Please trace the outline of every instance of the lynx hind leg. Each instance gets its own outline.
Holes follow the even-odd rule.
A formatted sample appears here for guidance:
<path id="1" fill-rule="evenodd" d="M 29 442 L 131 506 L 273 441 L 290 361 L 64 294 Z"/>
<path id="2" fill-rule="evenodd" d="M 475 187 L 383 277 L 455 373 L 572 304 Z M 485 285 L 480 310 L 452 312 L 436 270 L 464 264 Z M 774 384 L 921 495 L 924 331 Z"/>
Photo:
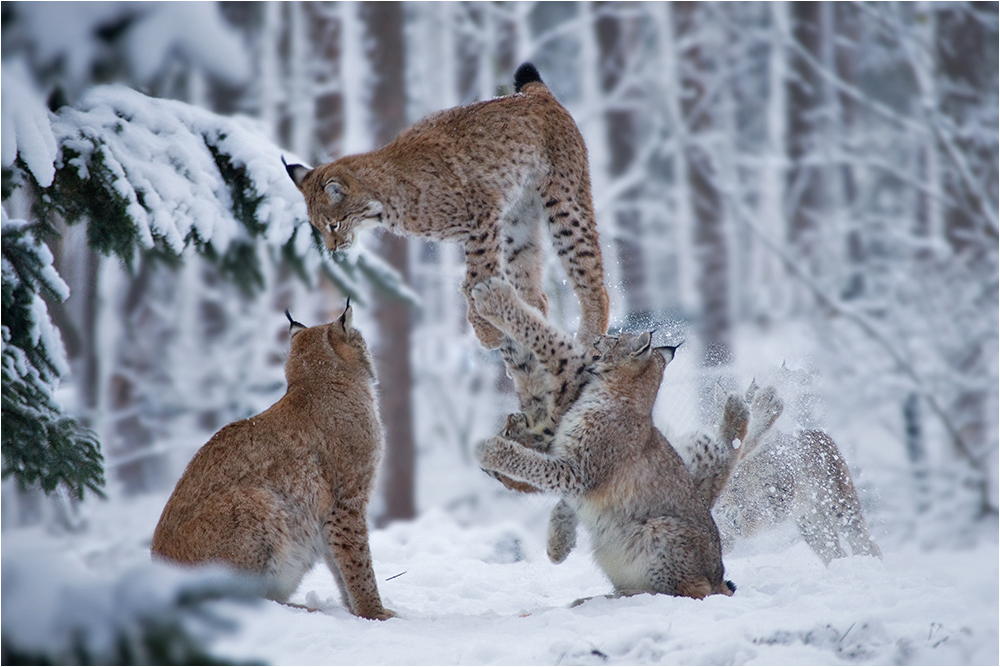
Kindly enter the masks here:
<path id="1" fill-rule="evenodd" d="M 337 568 L 330 567 L 334 577 L 342 587 L 342 595 L 348 600 L 350 611 L 358 616 L 375 620 L 384 620 L 394 617 L 395 613 L 383 607 L 375 579 L 369 545 L 364 503 L 338 503 L 323 525 L 329 553 L 325 555 L 327 562 L 333 561 Z"/>
<path id="2" fill-rule="evenodd" d="M 548 528 L 547 545 L 547 555 L 552 563 L 559 564 L 563 562 L 576 545 L 576 538 L 578 519 L 576 511 L 563 499 L 551 511 Z"/>
<path id="3" fill-rule="evenodd" d="M 541 312 L 543 316 L 548 314 L 548 300 L 543 288 L 544 264 L 544 254 L 538 225 L 519 220 L 513 220 L 505 226 L 501 249 L 504 260 L 504 277 L 515 289 L 520 298 Z"/>
<path id="4" fill-rule="evenodd" d="M 808 463 L 808 469 L 813 476 L 821 474 L 822 484 L 822 493 L 830 500 L 825 509 L 829 521 L 833 527 L 849 544 L 854 555 L 866 555 L 882 557 L 881 550 L 871 538 L 866 522 L 861 511 L 861 505 L 846 461 L 832 438 L 824 432 L 815 430 L 801 431 L 798 437 L 798 444 L 807 454 L 803 457 Z"/>
<path id="5" fill-rule="evenodd" d="M 659 517 L 646 522 L 643 539 L 651 561 L 649 575 L 652 592 L 701 599 L 713 594 L 732 595 L 735 588 L 723 580 L 723 568 L 720 549 L 717 543 L 713 545 L 710 538 L 695 526 L 673 517 Z M 627 594 L 631 592 L 616 587 L 616 593 Z"/>
<path id="6" fill-rule="evenodd" d="M 154 545 L 155 554 L 170 561 L 186 563 L 200 563 L 210 561 L 222 561 L 238 570 L 261 578 L 263 596 L 274 601 L 284 603 L 296 590 L 301 580 L 313 564 L 307 555 L 296 549 L 289 536 L 291 532 L 273 494 L 260 488 L 234 487 L 203 507 L 195 518 L 179 526 L 169 544 Z"/>
<path id="7" fill-rule="evenodd" d="M 478 228 L 484 231 L 471 233 L 465 245 L 466 277 L 462 285 L 462 290 L 468 302 L 468 319 L 482 345 L 489 349 L 495 349 L 500 346 L 504 334 L 480 315 L 473 303 L 472 293 L 476 286 L 482 282 L 501 275 L 501 259 L 499 233 L 499 214 L 491 212 L 496 208 L 491 205 L 485 205 L 485 210 L 492 211 L 479 221 Z"/>
<path id="8" fill-rule="evenodd" d="M 546 219 L 556 252 L 579 300 L 581 309 L 581 321 L 576 339 L 587 346 L 596 337 L 606 334 L 609 321 L 609 300 L 605 284 L 599 239 L 589 191 L 588 175 L 584 171 L 569 175 L 578 181 L 569 185 L 550 181 L 543 190 L 542 198 L 544 203 Z"/>
<path id="9" fill-rule="evenodd" d="M 830 517 L 823 512 L 828 510 L 814 504 L 802 509 L 796 519 L 796 523 L 800 533 L 809 546 L 823 561 L 826 566 L 834 559 L 841 558 L 847 556 L 839 542 L 837 532 Z"/>

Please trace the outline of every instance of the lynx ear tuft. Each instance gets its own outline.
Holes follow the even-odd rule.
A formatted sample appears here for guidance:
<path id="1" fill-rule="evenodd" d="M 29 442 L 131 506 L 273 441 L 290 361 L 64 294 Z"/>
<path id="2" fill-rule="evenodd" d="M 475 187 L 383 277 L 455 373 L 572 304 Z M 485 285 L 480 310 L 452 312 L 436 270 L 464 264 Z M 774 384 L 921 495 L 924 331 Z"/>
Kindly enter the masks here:
<path id="1" fill-rule="evenodd" d="M 310 169 L 300 164 L 295 164 L 289 165 L 285 160 L 284 156 L 282 155 L 281 160 L 288 174 L 298 188 L 301 190 L 304 179 L 310 173 Z"/>
<path id="2" fill-rule="evenodd" d="M 290 322 L 289 333 L 293 336 L 300 331 L 306 329 L 305 325 L 302 324 L 294 320 L 290 314 L 289 310 L 285 309 L 284 313 L 289 321 Z"/>
<path id="3" fill-rule="evenodd" d="M 663 346 L 654 348 L 661 353 L 665 360 L 668 365 L 671 362 L 675 355 L 676 351 L 680 345 L 675 346 Z"/>
<path id="4" fill-rule="evenodd" d="M 340 319 L 343 330 L 346 332 L 352 328 L 353 318 L 353 310 L 350 303 L 350 297 L 348 296 L 346 308 Z"/>

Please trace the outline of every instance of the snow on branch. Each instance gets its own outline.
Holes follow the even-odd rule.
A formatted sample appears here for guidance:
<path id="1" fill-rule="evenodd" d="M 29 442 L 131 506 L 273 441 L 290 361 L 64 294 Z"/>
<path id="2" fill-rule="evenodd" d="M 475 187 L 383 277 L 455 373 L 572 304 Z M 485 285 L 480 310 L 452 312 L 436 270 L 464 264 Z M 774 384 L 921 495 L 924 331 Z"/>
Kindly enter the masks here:
<path id="1" fill-rule="evenodd" d="M 94 435 L 75 420 L 64 415 L 54 393 L 60 377 L 69 372 L 62 341 L 49 316 L 42 293 L 60 302 L 69 296 L 69 290 L 52 265 L 53 258 L 48 248 L 35 237 L 32 224 L 18 220 L 9 220 L 4 209 L 2 217 L 2 420 L 2 476 L 14 476 L 21 486 L 38 483 L 44 491 L 51 492 L 61 484 L 77 497 L 82 498 L 86 488 L 100 495 L 104 481 L 101 455 Z"/>
<path id="2" fill-rule="evenodd" d="M 2 71 L 2 96 L 3 100 L 1 157 L 4 170 L 12 168 L 17 157 L 41 187 L 49 187 L 54 175 L 54 164 L 57 154 L 57 145 L 48 118 L 48 111 L 43 98 L 29 83 L 23 62 L 16 61 L 11 65 L 4 64 Z"/>
<path id="3" fill-rule="evenodd" d="M 238 628 L 231 616 L 237 605 L 254 605 L 261 590 L 258 580 L 217 567 L 182 569 L 152 562 L 133 566 L 117 577 L 101 576 L 87 571 L 70 555 L 36 547 L 16 546 L 4 554 L 2 605 L 19 613 L 5 615 L 2 646 L 4 664 L 227 664 L 211 653 L 211 643 L 218 635 Z"/>
<path id="4" fill-rule="evenodd" d="M 59 147 L 54 180 L 40 195 L 42 209 L 58 212 L 70 222 L 87 220 L 89 243 L 103 252 L 116 254 L 132 267 L 139 251 L 152 251 L 178 257 L 190 243 L 215 262 L 242 287 L 251 292 L 264 288 L 257 242 L 292 263 L 298 275 L 309 282 L 321 269 L 345 292 L 357 298 L 360 286 L 356 279 L 368 272 L 352 270 L 361 255 L 330 257 L 309 224 L 303 198 L 289 178 L 281 162 L 282 150 L 248 119 L 224 117 L 179 101 L 151 98 L 121 85 L 94 87 L 73 107 L 62 107 L 52 119 L 52 130 Z M 403 296 L 400 276 L 391 270 L 381 273 L 379 284 Z"/>

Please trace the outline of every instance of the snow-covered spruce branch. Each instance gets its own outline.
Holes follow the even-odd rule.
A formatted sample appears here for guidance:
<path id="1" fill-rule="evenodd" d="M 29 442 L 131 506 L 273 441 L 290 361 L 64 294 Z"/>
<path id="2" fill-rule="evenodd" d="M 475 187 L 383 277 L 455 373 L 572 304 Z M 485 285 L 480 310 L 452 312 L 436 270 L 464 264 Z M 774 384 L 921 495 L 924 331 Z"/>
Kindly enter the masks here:
<path id="1" fill-rule="evenodd" d="M 142 251 L 177 257 L 191 244 L 250 294 L 265 288 L 261 262 L 269 252 L 274 260 L 287 262 L 309 285 L 321 271 L 357 302 L 363 280 L 413 303 L 417 299 L 391 267 L 360 249 L 349 255 L 328 255 L 306 217 L 305 204 L 281 164 L 281 150 L 248 120 L 226 118 L 181 102 L 150 98 L 121 85 L 92 88 L 74 107 L 64 107 L 52 116 L 28 85 L 4 71 L 3 156 L 5 194 L 30 181 L 37 196 L 33 212 L 42 226 L 54 211 L 69 222 L 86 221 L 89 245 L 133 265 Z M 62 302 L 70 294 L 52 266 L 52 256 L 27 221 L 8 221 L 5 209 L 3 221 L 3 477 L 14 476 L 21 485 L 38 484 L 48 493 L 63 485 L 80 499 L 87 488 L 99 494 L 104 482 L 102 457 L 95 436 L 64 412 L 53 396 L 60 377 L 68 372 L 63 345 L 39 292 Z M 12 89 L 25 95 L 7 96 Z"/>
<path id="2" fill-rule="evenodd" d="M 58 212 L 70 222 L 86 219 L 90 244 L 105 252 L 116 254 L 131 266 L 140 251 L 157 251 L 178 257 L 189 243 L 221 266 L 223 272 L 251 293 L 264 287 L 257 245 L 261 242 L 277 258 L 290 262 L 299 276 L 308 282 L 321 270 L 344 292 L 359 300 L 361 275 L 392 293 L 412 301 L 414 297 L 394 271 L 360 249 L 353 254 L 330 256 L 321 246 L 320 239 L 308 223 L 304 202 L 281 164 L 282 150 L 248 119 L 224 117 L 179 101 L 151 98 L 121 85 L 92 88 L 74 107 L 62 107 L 53 119 L 52 127 L 59 149 L 52 186 L 41 189 L 40 210 Z"/>
<path id="3" fill-rule="evenodd" d="M 57 301 L 66 300 L 69 290 L 52 265 L 53 258 L 48 248 L 35 235 L 33 226 L 25 221 L 8 219 L 5 208 L 2 213 L 2 478 L 13 476 L 22 487 L 37 483 L 45 492 L 51 492 L 61 485 L 80 500 L 88 489 L 100 495 L 104 481 L 101 454 L 94 434 L 64 413 L 54 395 L 60 377 L 69 372 L 62 341 L 50 318 L 42 294 Z"/>

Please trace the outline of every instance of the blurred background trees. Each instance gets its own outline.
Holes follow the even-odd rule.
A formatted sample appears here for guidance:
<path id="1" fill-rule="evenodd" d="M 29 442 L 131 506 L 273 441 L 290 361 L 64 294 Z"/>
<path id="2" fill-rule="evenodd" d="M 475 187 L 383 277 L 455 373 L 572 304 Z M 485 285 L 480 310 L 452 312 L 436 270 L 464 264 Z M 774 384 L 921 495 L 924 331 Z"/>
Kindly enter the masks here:
<path id="1" fill-rule="evenodd" d="M 428 504 L 460 498 L 474 441 L 491 433 L 515 403 L 497 356 L 479 348 L 465 321 L 460 247 L 368 233 L 361 258 L 322 270 L 319 249 L 251 243 L 243 250 L 258 266 L 252 289 L 218 257 L 193 245 L 174 253 L 130 250 L 130 267 L 103 254 L 91 231 L 100 212 L 87 210 L 86 224 L 70 225 L 65 210 L 36 208 L 45 190 L 29 164 L 8 153 L 8 117 L 18 107 L 6 84 L 12 71 L 58 114 L 80 106 L 91 86 L 115 81 L 226 116 L 237 114 L 265 140 L 313 164 L 379 146 L 426 113 L 510 92 L 513 69 L 531 59 L 561 102 L 574 114 L 587 142 L 615 326 L 668 328 L 688 338 L 699 368 L 673 381 L 699 397 L 718 383 L 744 385 L 761 341 L 787 348 L 789 367 L 802 369 L 799 423 L 821 420 L 841 444 L 908 491 L 882 500 L 884 510 L 913 521 L 919 512 L 952 511 L 958 502 L 969 517 L 996 513 L 998 428 L 998 84 L 997 3 L 181 3 L 55 4 L 10 2 L 3 5 L 4 210 L 13 219 L 39 219 L 53 230 L 46 238 L 70 297 L 46 301 L 66 349 L 69 368 L 55 397 L 101 442 L 109 492 L 115 498 L 168 489 L 193 452 L 221 425 L 265 408 L 281 393 L 286 306 L 303 322 L 318 323 L 338 313 L 349 290 L 362 300 L 356 321 L 378 356 L 388 447 L 378 519 L 410 518 Z M 16 492 L 4 486 L 3 526 L 50 520 L 51 508 L 36 495 Z M 554 260 L 547 273 L 552 320 L 575 330 L 576 302 Z M 406 302 L 398 278 L 417 296 Z M 313 255 L 312 265 L 288 260 Z"/>

